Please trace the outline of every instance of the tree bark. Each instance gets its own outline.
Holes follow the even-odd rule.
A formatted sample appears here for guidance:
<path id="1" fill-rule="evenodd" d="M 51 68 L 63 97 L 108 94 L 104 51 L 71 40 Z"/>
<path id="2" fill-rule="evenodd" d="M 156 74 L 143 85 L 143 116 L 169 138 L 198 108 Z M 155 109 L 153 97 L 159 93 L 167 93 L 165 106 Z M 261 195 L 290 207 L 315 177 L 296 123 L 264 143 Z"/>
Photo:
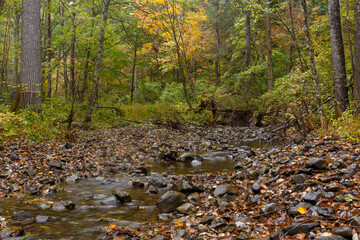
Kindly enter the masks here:
<path id="1" fill-rule="evenodd" d="M 41 32 L 40 23 L 41 15 L 40 17 L 41 0 L 27 0 L 22 2 L 22 24 L 21 31 L 22 35 L 21 44 L 21 67 L 20 74 L 22 86 L 20 101 L 20 106 L 25 109 L 29 106 L 34 106 L 39 109 L 41 102 L 40 93 L 41 95 Z"/>
<path id="2" fill-rule="evenodd" d="M 346 0 L 346 27 L 347 37 L 349 49 L 351 64 L 352 74 L 354 71 L 354 65 L 353 52 L 352 43 L 350 35 L 349 22 L 350 22 L 349 17 L 349 13 L 350 9 L 349 8 L 349 0 Z"/>
<path id="3" fill-rule="evenodd" d="M 14 62 L 13 75 L 13 83 L 15 88 L 17 88 L 19 84 L 19 60 L 20 48 L 19 50 L 20 44 L 20 21 L 21 17 L 20 10 L 16 10 L 15 15 L 14 34 L 14 52 L 15 54 L 13 62 Z"/>
<path id="4" fill-rule="evenodd" d="M 51 51 L 52 43 L 52 38 L 51 31 L 52 27 L 51 22 L 51 0 L 48 0 L 47 19 L 47 53 L 48 71 L 47 79 L 48 87 L 47 97 L 50 98 L 51 98 L 52 94 L 52 78 L 51 80 L 52 70 L 51 64 L 52 56 L 52 49 Z"/>
<path id="5" fill-rule="evenodd" d="M 245 23 L 246 31 L 246 60 L 245 64 L 246 66 L 246 70 L 248 70 L 250 68 L 251 64 L 251 28 L 250 23 L 251 25 L 251 19 L 250 12 L 249 9 L 246 13 L 246 19 Z M 245 86 L 245 98 L 247 102 L 249 99 L 251 86 L 252 84 L 252 80 L 253 79 L 249 78 L 246 83 Z"/>
<path id="6" fill-rule="evenodd" d="M 133 67 L 132 72 L 132 80 L 131 84 L 132 82 L 131 89 L 131 102 L 132 104 L 134 99 L 134 95 L 135 93 L 135 98 L 136 100 L 136 95 L 135 91 L 136 87 L 136 70 L 137 54 L 137 47 L 135 44 L 134 51 Z"/>
<path id="7" fill-rule="evenodd" d="M 76 13 L 74 10 L 73 14 L 72 19 L 73 30 L 72 28 L 72 44 L 70 50 L 70 95 L 73 100 L 75 97 L 75 56 L 76 38 Z M 74 1 L 75 3 L 75 0 Z"/>
<path id="8" fill-rule="evenodd" d="M 303 15 L 303 19 L 305 36 L 305 41 L 306 47 L 309 57 L 311 73 L 312 73 L 312 79 L 314 84 L 315 94 L 315 98 L 317 103 L 317 107 L 320 113 L 320 118 L 322 126 L 324 123 L 324 118 L 323 120 L 324 114 L 322 104 L 319 79 L 316 66 L 313 47 L 312 46 L 311 38 L 308 21 L 308 16 L 307 5 L 306 0 L 302 0 Z"/>
<path id="9" fill-rule="evenodd" d="M 107 22 L 109 5 L 111 0 L 105 0 L 104 3 L 102 14 L 102 18 L 100 28 L 98 42 L 98 46 L 95 64 L 94 78 L 93 83 L 92 90 L 89 102 L 88 108 L 84 122 L 84 128 L 88 128 L 92 119 L 93 113 L 94 108 L 96 103 L 98 92 L 99 82 L 100 80 L 101 68 L 103 53 L 103 47 L 105 39 L 105 30 Z"/>
<path id="10" fill-rule="evenodd" d="M 268 90 L 272 90 L 274 85 L 273 67 L 272 56 L 272 48 L 271 29 L 271 17 L 270 13 L 267 13 L 266 16 L 266 38 L 267 52 L 266 50 L 267 56 L 268 75 Z M 268 0 L 268 3 L 270 3 L 270 0 Z"/>
<path id="11" fill-rule="evenodd" d="M 340 8 L 339 0 L 328 0 L 329 21 L 330 27 L 330 33 L 332 56 L 333 75 L 334 81 L 334 87 L 335 99 L 337 103 L 337 110 L 344 112 L 347 108 L 349 104 L 348 93 L 346 84 L 347 84 L 345 63 L 345 59 L 344 48 L 341 23 Z"/>
<path id="12" fill-rule="evenodd" d="M 220 6 L 219 0 L 216 0 L 215 6 L 216 10 L 217 17 L 215 27 L 216 38 L 215 40 L 216 50 L 215 69 L 215 74 L 216 84 L 219 85 L 220 83 L 220 26 L 219 22 Z"/>
<path id="13" fill-rule="evenodd" d="M 355 0 L 354 3 L 354 19 L 355 23 L 354 32 L 354 71 L 353 75 L 354 83 L 354 94 L 355 102 L 356 106 L 360 104 L 360 4 L 359 0 Z"/>

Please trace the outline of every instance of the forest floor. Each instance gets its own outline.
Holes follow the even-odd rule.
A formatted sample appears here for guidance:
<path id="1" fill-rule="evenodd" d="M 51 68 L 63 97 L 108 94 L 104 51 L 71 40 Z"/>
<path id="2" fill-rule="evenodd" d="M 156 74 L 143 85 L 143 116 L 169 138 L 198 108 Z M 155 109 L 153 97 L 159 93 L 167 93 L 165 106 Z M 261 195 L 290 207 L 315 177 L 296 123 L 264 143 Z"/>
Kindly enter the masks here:
<path id="1" fill-rule="evenodd" d="M 275 136 L 266 129 L 226 127 L 216 128 L 189 126 L 145 126 L 82 133 L 75 143 L 47 143 L 37 144 L 23 140 L 14 140 L 4 143 L 0 155 L 0 163 L 2 167 L 0 174 L 0 196 L 22 198 L 25 194 L 42 195 L 46 196 L 59 191 L 58 186 L 61 182 L 71 183 L 81 179 L 110 175 L 119 172 L 127 172 L 136 176 L 148 175 L 151 170 L 144 162 L 201 161 L 190 153 L 225 149 L 230 153 L 228 157 L 236 163 L 233 171 L 198 174 L 175 175 L 171 173 L 163 173 L 163 178 L 145 184 L 145 190 L 152 188 L 154 193 L 161 188 L 164 193 L 157 205 L 161 212 L 158 216 L 159 222 L 142 224 L 135 228 L 127 228 L 111 223 L 104 231 L 103 238 L 130 239 L 297 239 L 358 239 L 357 234 L 360 223 L 360 195 L 358 187 L 360 180 L 359 162 L 360 146 L 336 138 L 308 139 L 304 142 L 296 144 L 290 143 L 268 148 L 253 148 L 230 145 L 236 140 L 270 139 Z M 16 236 L 19 232 L 7 232 L 8 236 Z M 120 201 L 124 200 L 118 194 L 114 194 Z M 5 228 L 7 223 L 3 220 L 1 228 Z"/>

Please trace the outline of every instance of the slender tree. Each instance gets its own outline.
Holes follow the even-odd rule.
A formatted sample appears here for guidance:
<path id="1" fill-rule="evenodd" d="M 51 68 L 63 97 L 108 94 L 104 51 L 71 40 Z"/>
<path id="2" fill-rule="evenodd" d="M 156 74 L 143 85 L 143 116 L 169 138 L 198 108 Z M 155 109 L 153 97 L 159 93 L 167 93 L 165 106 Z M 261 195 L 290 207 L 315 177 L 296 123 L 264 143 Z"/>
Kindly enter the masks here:
<path id="1" fill-rule="evenodd" d="M 358 105 L 360 104 L 360 4 L 359 0 L 355 0 L 354 4 L 354 19 L 355 23 L 354 32 L 354 74 L 353 76 L 354 82 L 354 96 L 357 109 L 359 109 Z"/>
<path id="2" fill-rule="evenodd" d="M 347 85 L 346 72 L 345 61 L 344 46 L 343 42 L 341 22 L 340 7 L 339 0 L 328 0 L 328 10 L 329 14 L 330 34 L 332 55 L 333 76 L 335 97 L 337 104 L 337 110 L 342 112 L 346 110 L 349 104 L 348 93 L 346 83 Z"/>
<path id="3" fill-rule="evenodd" d="M 273 66 L 272 51 L 272 47 L 271 28 L 271 15 L 272 14 L 268 13 L 266 15 L 266 44 L 267 50 L 266 52 L 267 56 L 268 74 L 268 90 L 272 90 L 274 85 Z M 271 1 L 272 0 L 268 0 L 268 4 L 270 5 Z"/>
<path id="4" fill-rule="evenodd" d="M 23 109 L 29 106 L 35 106 L 39 107 L 41 102 L 40 96 L 41 92 L 41 41 L 40 18 L 41 0 L 27 0 L 22 2 L 22 18 L 21 31 L 22 35 L 21 42 L 21 68 L 20 73 L 22 89 L 21 88 L 20 105 Z"/>

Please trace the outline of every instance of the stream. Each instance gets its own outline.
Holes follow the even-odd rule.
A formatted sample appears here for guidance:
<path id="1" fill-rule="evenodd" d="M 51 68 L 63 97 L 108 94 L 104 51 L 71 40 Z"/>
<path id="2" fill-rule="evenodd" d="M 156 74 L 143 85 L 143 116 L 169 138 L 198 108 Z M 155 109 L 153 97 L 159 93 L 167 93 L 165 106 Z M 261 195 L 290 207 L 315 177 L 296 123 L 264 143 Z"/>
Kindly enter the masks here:
<path id="1" fill-rule="evenodd" d="M 203 174 L 215 172 L 222 172 L 233 171 L 236 163 L 233 159 L 234 149 L 237 153 L 243 149 L 251 149 L 272 147 L 269 144 L 255 140 L 251 141 L 240 141 L 229 144 L 223 144 L 214 147 L 212 151 L 196 153 L 204 159 L 200 165 L 172 161 L 158 163 L 146 162 L 152 172 L 147 176 L 131 175 L 126 173 L 110 174 L 108 178 L 100 177 L 84 179 L 72 184 L 62 184 L 59 191 L 55 194 L 49 194 L 45 196 L 27 196 L 20 198 L 5 199 L 0 201 L 0 213 L 8 222 L 9 230 L 13 227 L 24 228 L 27 239 L 100 239 L 104 233 L 104 227 L 112 223 L 122 226 L 135 227 L 144 222 L 161 222 L 158 218 L 159 211 L 155 205 L 157 200 L 168 188 L 159 188 L 159 194 L 153 194 L 147 193 L 147 183 L 149 177 L 164 178 L 167 183 L 171 182 L 171 175 Z M 12 214 L 23 210 L 34 216 L 44 216 L 48 217 L 45 223 L 17 223 L 11 220 Z M 134 201 L 118 205 L 114 204 L 111 199 L 113 189 L 119 187 L 128 192 Z M 50 205 L 57 202 L 70 202 L 75 204 L 75 209 L 71 210 L 55 211 Z M 130 183 L 135 180 L 145 182 L 145 188 L 133 188 Z M 6 230 L 2 232 L 1 237 L 6 237 Z M 20 238 L 1 238 L 4 239 L 24 239 Z"/>

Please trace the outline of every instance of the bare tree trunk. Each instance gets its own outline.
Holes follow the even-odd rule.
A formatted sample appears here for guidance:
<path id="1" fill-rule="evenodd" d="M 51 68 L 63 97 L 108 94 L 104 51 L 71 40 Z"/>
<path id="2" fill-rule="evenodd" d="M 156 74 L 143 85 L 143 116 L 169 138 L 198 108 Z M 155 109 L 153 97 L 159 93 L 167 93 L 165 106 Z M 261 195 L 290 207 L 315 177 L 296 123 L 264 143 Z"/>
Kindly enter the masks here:
<path id="1" fill-rule="evenodd" d="M 47 53 L 48 71 L 47 79 L 48 87 L 48 93 L 47 97 L 50 98 L 51 98 L 52 92 L 52 78 L 51 80 L 52 70 L 51 64 L 52 56 L 52 52 L 51 48 L 52 42 L 51 28 L 52 30 L 51 21 L 51 0 L 48 0 L 47 20 Z"/>
<path id="2" fill-rule="evenodd" d="M 1 71 L 1 82 L 0 93 L 5 90 L 8 91 L 9 91 L 8 84 L 7 85 L 8 71 L 9 58 L 10 42 L 10 31 L 11 15 L 11 11 L 9 8 L 8 13 L 7 20 L 5 26 L 4 35 L 3 50 L 2 55 L 1 68 L 0 73 Z"/>
<path id="3" fill-rule="evenodd" d="M 251 19 L 250 12 L 249 9 L 246 13 L 246 19 L 245 23 L 246 29 L 246 67 L 247 71 L 250 68 L 251 64 L 251 25 L 250 27 L 251 21 L 250 23 Z M 249 99 L 251 86 L 252 84 L 252 78 L 248 79 L 245 85 L 245 98 L 247 102 Z"/>
<path id="4" fill-rule="evenodd" d="M 15 54 L 13 62 L 14 62 L 13 75 L 13 83 L 15 88 L 17 88 L 19 84 L 19 60 L 20 48 L 19 50 L 20 44 L 20 21 L 21 17 L 20 10 L 17 10 L 15 13 L 14 40 L 14 52 Z"/>
<path id="5" fill-rule="evenodd" d="M 301 70 L 303 73 L 305 70 L 305 66 L 304 68 L 303 63 L 301 55 L 300 48 L 299 48 L 296 34 L 294 26 L 293 15 L 293 0 L 289 0 L 288 4 L 289 8 L 290 18 L 290 24 L 292 35 L 294 42 L 295 47 L 298 59 Z"/>
<path id="6" fill-rule="evenodd" d="M 76 38 L 76 13 L 75 11 L 73 12 L 72 21 L 73 28 L 72 35 L 72 44 L 70 50 L 71 51 L 70 54 L 70 95 L 73 100 L 75 97 L 75 56 Z"/>
<path id="7" fill-rule="evenodd" d="M 20 102 L 20 106 L 25 109 L 29 106 L 35 106 L 40 107 L 41 101 L 40 95 L 41 93 L 41 34 L 40 23 L 41 15 L 40 17 L 41 0 L 28 0 L 22 2 L 22 26 L 21 31 L 22 35 L 21 44 L 21 66 L 20 75 L 22 84 L 22 88 Z"/>
<path id="8" fill-rule="evenodd" d="M 92 91 L 89 102 L 88 108 L 84 122 L 84 128 L 88 128 L 92 119 L 93 113 L 94 108 L 96 103 L 100 78 L 101 70 L 101 66 L 103 54 L 103 47 L 105 39 L 105 30 L 107 22 L 109 5 L 111 0 L 104 0 L 104 4 L 102 14 L 102 18 L 101 22 L 98 42 L 98 46 L 95 64 L 94 78 L 93 82 Z"/>
<path id="9" fill-rule="evenodd" d="M 354 3 L 354 19 L 355 23 L 354 32 L 354 66 L 355 64 L 353 79 L 354 77 L 354 95 L 356 107 L 360 104 L 360 53 L 360 4 L 359 0 L 355 0 Z M 357 114 L 359 113 L 358 111 Z"/>
<path id="10" fill-rule="evenodd" d="M 85 61 L 84 73 L 82 87 L 80 95 L 80 102 L 83 102 L 85 97 L 85 93 L 87 88 L 87 83 L 89 72 L 89 64 L 90 58 L 91 48 L 89 45 L 87 48 L 86 60 Z"/>
<path id="11" fill-rule="evenodd" d="M 137 53 L 137 46 L 135 46 L 134 49 L 134 54 L 133 65 L 132 76 L 131 95 L 131 103 L 133 103 L 134 96 L 134 92 L 136 83 L 136 69 Z"/>
<path id="12" fill-rule="evenodd" d="M 347 37 L 349 49 L 350 57 L 351 61 L 352 73 L 354 73 L 354 65 L 353 52 L 352 43 L 350 35 L 349 24 L 350 20 L 349 19 L 349 0 L 346 0 L 346 27 Z"/>
<path id="13" fill-rule="evenodd" d="M 332 63 L 333 67 L 334 87 L 335 99 L 337 102 L 337 109 L 342 112 L 346 110 L 349 104 L 346 74 L 345 61 L 344 46 L 343 42 L 341 22 L 340 15 L 340 7 L 339 0 L 328 0 L 329 21 L 330 27 L 330 34 L 332 53 Z"/>
<path id="14" fill-rule="evenodd" d="M 219 0 L 216 0 L 216 2 L 215 4 L 217 17 L 215 29 L 216 33 L 216 52 L 215 67 L 215 71 L 216 85 L 219 85 L 220 83 L 220 26 L 218 16 L 219 18 L 220 11 L 220 7 Z"/>
<path id="15" fill-rule="evenodd" d="M 266 38 L 267 52 L 266 50 L 267 56 L 268 74 L 268 90 L 272 90 L 274 85 L 273 67 L 272 56 L 272 48 L 271 29 L 271 17 L 270 13 L 267 13 L 266 16 Z M 268 3 L 270 3 L 270 0 L 268 0 Z"/>
<path id="16" fill-rule="evenodd" d="M 305 42 L 307 51 L 309 56 L 311 73 L 312 73 L 312 79 L 314 84 L 315 92 L 315 96 L 317 104 L 317 108 L 318 108 L 320 114 L 320 118 L 322 126 L 323 126 L 324 122 L 324 114 L 322 104 L 319 79 L 315 61 L 314 52 L 312 45 L 310 32 L 308 22 L 308 16 L 307 5 L 306 0 L 302 0 L 303 14 L 303 18 L 305 37 Z"/>

